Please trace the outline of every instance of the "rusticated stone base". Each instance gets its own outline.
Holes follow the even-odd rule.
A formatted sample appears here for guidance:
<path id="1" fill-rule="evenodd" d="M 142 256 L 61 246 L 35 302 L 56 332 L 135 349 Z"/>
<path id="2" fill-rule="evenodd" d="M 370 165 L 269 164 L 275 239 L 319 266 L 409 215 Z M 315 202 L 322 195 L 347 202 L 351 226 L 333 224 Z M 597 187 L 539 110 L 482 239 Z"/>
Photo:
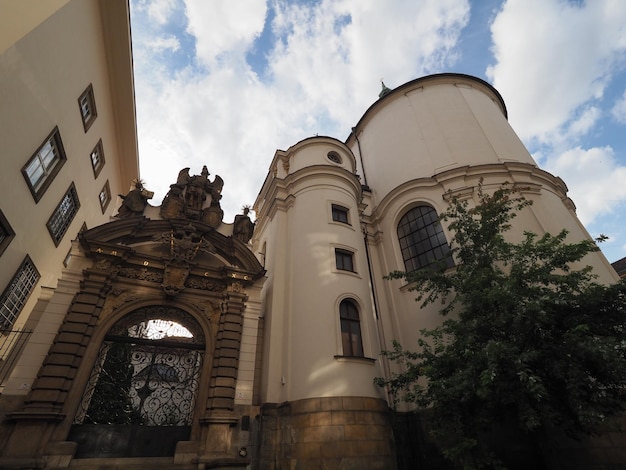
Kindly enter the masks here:
<path id="1" fill-rule="evenodd" d="M 393 437 L 389 411 L 386 403 L 382 400 L 365 397 L 331 397 L 299 400 L 278 405 L 268 404 L 262 406 L 259 422 L 260 446 L 254 467 L 260 470 L 289 469 L 319 469 L 392 470 L 396 468 Z"/>

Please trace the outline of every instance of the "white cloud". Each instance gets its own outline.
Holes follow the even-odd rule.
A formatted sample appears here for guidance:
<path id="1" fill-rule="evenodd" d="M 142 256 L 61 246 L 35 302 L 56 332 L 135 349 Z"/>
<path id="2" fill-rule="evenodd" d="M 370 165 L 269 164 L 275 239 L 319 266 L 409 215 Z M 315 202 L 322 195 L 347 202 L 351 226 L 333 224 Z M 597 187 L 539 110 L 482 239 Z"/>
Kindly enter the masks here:
<path id="1" fill-rule="evenodd" d="M 169 18 L 176 7 L 177 0 L 150 0 L 145 3 L 148 15 L 151 21 L 155 21 L 160 25 L 167 23 Z"/>
<path id="2" fill-rule="evenodd" d="M 166 51 L 174 52 L 180 50 L 180 43 L 178 39 L 174 36 L 169 36 L 165 37 L 156 37 L 149 43 L 145 46 L 150 49 L 155 53 L 160 53 Z"/>
<path id="3" fill-rule="evenodd" d="M 567 132 L 568 135 L 574 138 L 581 136 L 589 132 L 592 127 L 596 124 L 601 114 L 601 110 L 595 106 L 590 106 L 583 110 L 581 114 L 570 123 Z"/>
<path id="4" fill-rule="evenodd" d="M 496 63 L 486 71 L 496 87 L 502 94 L 507 104 L 512 125 L 524 140 L 535 138 L 544 142 L 550 140 L 576 112 L 578 108 L 590 102 L 601 98 L 615 68 L 624 57 L 626 49 L 626 10 L 622 2 L 613 0 L 597 0 L 576 4 L 562 0 L 508 0 L 496 17 L 491 28 Z"/>
<path id="5" fill-rule="evenodd" d="M 185 0 L 188 23 L 187 32 L 196 38 L 196 53 L 199 60 L 205 65 L 214 66 L 221 55 L 226 53 L 241 59 L 254 40 L 263 31 L 267 10 L 266 2 L 257 0 L 209 0 Z"/>
<path id="6" fill-rule="evenodd" d="M 621 98 L 617 101 L 612 109 L 612 114 L 616 121 L 620 123 L 626 124 L 626 90 Z"/>
<path id="7" fill-rule="evenodd" d="M 590 224 L 595 218 L 611 213 L 626 197 L 626 167 L 619 165 L 613 149 L 609 147 L 599 147 L 587 149 L 577 147 L 545 160 L 545 169 L 550 172 L 561 177 L 567 184 L 570 190 L 570 195 L 577 208 L 577 214 L 583 224 Z"/>
<path id="8" fill-rule="evenodd" d="M 159 204 L 181 168 L 191 167 L 191 174 L 198 174 L 205 163 L 212 175 L 219 174 L 225 181 L 222 203 L 226 222 L 230 222 L 243 204 L 253 203 L 269 168 L 269 164 L 277 148 L 285 149 L 302 139 L 318 133 L 344 138 L 369 105 L 377 99 L 381 77 L 386 77 L 386 85 L 393 87 L 446 63 L 461 29 L 468 22 L 469 7 L 466 0 L 396 1 L 393 8 L 374 0 L 325 0 L 305 7 L 289 2 L 278 2 L 272 28 L 278 40 L 267 52 L 267 69 L 262 80 L 244 59 L 262 32 L 267 11 L 263 3 L 186 0 L 187 32 L 196 38 L 196 61 L 206 67 L 188 67 L 173 74 L 166 67 L 167 63 L 148 54 L 139 57 L 143 62 L 136 67 L 141 174 L 148 189 L 156 192 L 153 204 Z M 390 29 L 394 31 L 393 40 L 389 36 Z"/>

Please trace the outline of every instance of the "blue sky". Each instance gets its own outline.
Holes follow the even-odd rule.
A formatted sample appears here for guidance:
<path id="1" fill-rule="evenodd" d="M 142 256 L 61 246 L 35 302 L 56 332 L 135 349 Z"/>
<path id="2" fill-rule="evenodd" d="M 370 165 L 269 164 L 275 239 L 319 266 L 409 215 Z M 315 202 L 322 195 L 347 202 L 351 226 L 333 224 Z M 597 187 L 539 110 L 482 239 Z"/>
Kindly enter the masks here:
<path id="1" fill-rule="evenodd" d="M 507 104 L 509 121 L 540 166 L 566 181 L 578 215 L 593 237 L 603 233 L 611 238 L 601 246 L 610 262 L 626 256 L 626 9 L 621 0 L 268 0 L 131 0 L 131 11 L 141 176 L 149 190 L 155 191 L 154 204 L 159 204 L 181 169 L 188 166 L 196 175 L 205 164 L 212 175 L 219 174 L 225 181 L 222 203 L 226 222 L 231 222 L 244 204 L 253 204 L 276 149 L 285 149 L 310 135 L 329 135 L 343 140 L 368 107 L 378 98 L 381 77 L 391 89 L 424 74 L 455 72 L 477 76 L 496 86 Z"/>

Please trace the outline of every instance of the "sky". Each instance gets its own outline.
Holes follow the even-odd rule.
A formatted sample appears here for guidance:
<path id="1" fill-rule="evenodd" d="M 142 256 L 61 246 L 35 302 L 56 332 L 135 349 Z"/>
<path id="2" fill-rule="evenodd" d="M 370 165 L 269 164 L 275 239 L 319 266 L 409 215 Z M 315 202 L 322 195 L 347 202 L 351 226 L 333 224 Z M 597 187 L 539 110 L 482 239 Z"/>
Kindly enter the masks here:
<path id="1" fill-rule="evenodd" d="M 135 79 L 140 172 L 146 188 L 156 193 L 151 203 L 158 206 L 181 169 L 190 167 L 190 174 L 199 174 L 203 165 L 225 181 L 222 202 L 224 222 L 231 223 L 244 205 L 253 205 L 277 148 L 283 150 L 313 135 L 328 135 L 345 142 L 352 128 L 378 96 L 382 81 L 391 89 L 422 76 L 445 72 L 469 74 L 487 81 L 500 92 L 506 104 L 510 123 L 540 167 L 565 180 L 579 217 L 593 238 L 603 234 L 610 238 L 600 246 L 610 263 L 626 256 L 626 8 L 621 0 L 148 0 L 130 0 Z"/>

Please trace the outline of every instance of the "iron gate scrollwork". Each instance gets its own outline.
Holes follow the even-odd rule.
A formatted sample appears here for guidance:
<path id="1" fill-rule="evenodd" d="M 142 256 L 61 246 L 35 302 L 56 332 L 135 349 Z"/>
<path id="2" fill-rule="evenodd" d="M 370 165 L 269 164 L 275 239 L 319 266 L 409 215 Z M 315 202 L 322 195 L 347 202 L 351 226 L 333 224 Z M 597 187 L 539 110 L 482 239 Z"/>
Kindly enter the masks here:
<path id="1" fill-rule="evenodd" d="M 180 309 L 161 307 L 144 307 L 125 317 L 113 326 L 106 336 L 94 365 L 69 437 L 79 443 L 77 457 L 92 457 L 153 456 L 172 455 L 177 440 L 188 440 L 205 348 L 204 336 L 200 327 L 192 317 Z M 120 447 L 119 440 L 129 443 Z"/>

